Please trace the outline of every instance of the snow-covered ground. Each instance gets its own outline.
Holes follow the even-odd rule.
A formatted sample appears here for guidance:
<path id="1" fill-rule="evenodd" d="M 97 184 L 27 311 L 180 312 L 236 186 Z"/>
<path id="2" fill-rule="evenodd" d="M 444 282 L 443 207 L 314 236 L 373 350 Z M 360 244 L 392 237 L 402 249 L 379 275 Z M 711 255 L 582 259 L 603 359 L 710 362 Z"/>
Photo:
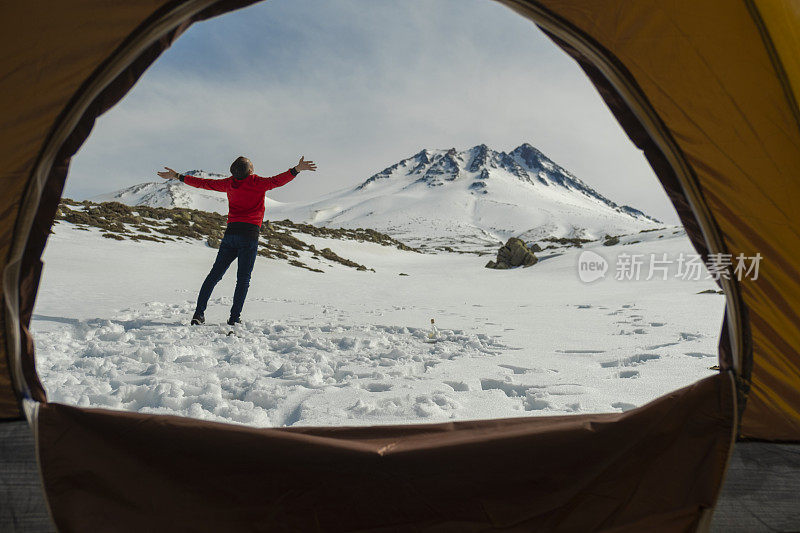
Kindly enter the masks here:
<path id="1" fill-rule="evenodd" d="M 618 246 L 586 245 L 612 262 L 607 279 L 586 285 L 578 279 L 576 264 L 580 249 L 539 252 L 540 262 L 531 268 L 500 271 L 483 268 L 489 257 L 448 253 L 420 254 L 374 244 L 304 237 L 308 241 L 375 269 L 365 272 L 330 264 L 319 274 L 258 256 L 240 330 L 229 337 L 221 324 L 226 319 L 236 277 L 233 267 L 212 296 L 205 327 L 188 326 L 197 291 L 217 252 L 200 242 L 153 243 L 103 239 L 96 230 L 80 231 L 65 222 L 57 224 L 46 249 L 44 274 L 33 319 L 38 369 L 51 401 L 154 413 L 165 413 L 260 426 L 385 424 L 628 410 L 712 373 L 724 304 L 723 295 L 696 293 L 717 287 L 709 280 L 614 281 L 614 259 L 617 253 L 693 253 L 686 236 L 675 228 L 629 236 Z M 434 318 L 442 336 L 437 343 L 426 342 L 430 318 Z"/>

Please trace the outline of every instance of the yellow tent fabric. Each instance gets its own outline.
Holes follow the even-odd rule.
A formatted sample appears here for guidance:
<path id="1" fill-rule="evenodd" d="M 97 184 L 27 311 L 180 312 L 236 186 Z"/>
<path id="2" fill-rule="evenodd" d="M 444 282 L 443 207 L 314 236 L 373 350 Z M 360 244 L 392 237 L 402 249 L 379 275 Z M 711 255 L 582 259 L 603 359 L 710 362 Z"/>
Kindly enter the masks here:
<path id="1" fill-rule="evenodd" d="M 742 434 L 753 438 L 796 440 L 800 437 L 800 331 L 800 274 L 798 264 L 800 245 L 800 146 L 797 133 L 800 128 L 800 111 L 797 106 L 800 99 L 800 2 L 768 0 L 758 0 L 751 9 L 754 19 L 760 17 L 764 25 L 762 38 L 768 48 L 770 44 L 774 47 L 773 62 L 778 79 L 782 82 L 785 95 L 785 104 L 795 116 L 794 129 L 786 116 L 780 115 L 791 138 L 778 146 L 784 157 L 773 160 L 770 168 L 780 175 L 764 209 L 777 211 L 783 215 L 770 226 L 752 223 L 750 232 L 754 241 L 765 241 L 765 245 L 775 248 L 778 256 L 774 260 L 786 271 L 772 283 L 754 292 L 753 297 L 759 302 L 750 315 L 758 314 L 759 334 L 757 347 L 763 346 L 763 352 L 754 347 L 753 388 L 743 422 Z M 778 422 L 785 430 L 777 429 L 773 420 L 775 412 L 782 414 L 783 420 Z M 769 143 L 778 134 L 763 137 Z M 766 92 L 761 98 L 768 99 Z M 769 179 L 766 175 L 756 177 Z"/>
<path id="2" fill-rule="evenodd" d="M 197 529 L 214 529 L 239 504 L 252 514 L 238 516 L 249 524 L 262 517 L 306 522 L 319 516 L 312 501 L 328 501 L 332 510 L 324 524 L 341 529 L 465 523 L 476 529 L 545 524 L 553 529 L 697 530 L 707 526 L 731 448 L 736 401 L 747 401 L 739 428 L 741 437 L 800 442 L 800 273 L 793 260 L 800 256 L 800 122 L 798 110 L 800 6 L 787 0 L 538 0 L 498 0 L 538 23 L 580 62 L 635 142 L 671 151 L 655 169 L 683 215 L 701 223 L 705 238 L 693 231 L 699 249 L 762 257 L 758 279 L 727 283 L 731 327 L 721 339 L 721 373 L 627 413 L 377 428 L 317 428 L 258 430 L 192 420 L 43 404 L 34 414 L 39 457 L 55 521 L 65 529 L 101 529 L 108 524 L 136 530 L 135 520 L 154 517 L 165 524 L 185 519 L 187 509 L 206 512 Z M 0 316 L 0 419 L 22 416 L 11 378 L 23 376 L 35 399 L 45 400 L 33 370 L 33 345 L 27 326 L 39 273 L 38 262 L 71 156 L 88 133 L 94 119 L 125 94 L 141 73 L 189 23 L 250 4 L 250 0 L 144 0 L 132 3 L 79 0 L 55 3 L 20 2 L 5 7 L 0 26 L 0 266 L 3 270 Z M 166 497 L 153 499 L 152 491 L 119 491 L 120 472 L 151 481 Z M 248 453 L 220 458 L 217 450 L 235 441 Z M 252 487 L 242 495 L 197 487 L 227 487 L 232 482 Z M 464 494 L 452 500 L 441 490 L 443 480 Z M 210 466 L 214 484 L 194 477 L 208 474 L 196 464 Z M 353 501 L 342 476 L 364 497 Z M 280 459 L 274 464 L 262 462 L 265 448 Z M 359 513 L 341 514 L 342 504 L 355 503 Z M 587 67 L 608 60 L 613 71 Z M 268 483 L 277 468 L 284 472 L 277 483 Z M 516 487 L 525 487 L 530 497 L 520 498 Z M 537 461 L 516 462 L 532 452 Z M 738 372 L 738 399 L 731 366 Z M 418 494 L 431 494 L 435 500 L 418 500 Z M 566 473 L 564 456 L 573 462 Z"/>
<path id="3" fill-rule="evenodd" d="M 0 258 L 4 258 L 1 267 L 6 268 L 21 201 L 38 155 L 55 122 L 79 88 L 91 74 L 124 40 L 127 36 L 162 4 L 161 0 L 110 3 L 99 0 L 62 2 L 13 2 L 4 4 L 0 35 L 0 95 L 0 200 Z M 0 418 L 18 417 L 20 413 L 12 387 L 7 354 L 8 333 L 5 327 L 5 304 L 0 311 L 0 339 L 3 352 L 0 358 Z"/>
<path id="4" fill-rule="evenodd" d="M 800 60 L 797 53 L 800 6 L 788 0 L 755 0 L 702 2 L 643 0 L 631 3 L 618 0 L 504 0 L 510 7 L 536 18 L 536 10 L 544 10 L 607 50 L 629 73 L 681 151 L 693 173 L 730 254 L 763 255 L 758 280 L 739 283 L 751 335 L 752 359 L 750 390 L 741 428 L 741 436 L 777 440 L 800 440 L 800 321 L 797 309 L 800 302 L 800 275 L 794 261 L 800 251 L 796 208 L 800 199 L 800 128 L 798 124 L 797 91 L 800 86 Z M 6 269 L 13 240 L 25 237 L 26 228 L 17 233 L 21 202 L 32 170 L 57 121 L 81 87 L 136 29 L 157 12 L 187 5 L 214 4 L 210 1 L 109 3 L 83 0 L 69 3 L 14 3 L 5 7 L 0 29 L 0 61 L 2 65 L 0 115 L 0 251 Z M 8 345 L 14 341 L 3 316 L 2 345 L 4 352 L 0 360 L 0 418 L 20 416 L 9 373 Z M 216 2 L 231 10 L 247 2 Z M 4 287 L 4 303 L 17 298 Z"/>
<path id="5" fill-rule="evenodd" d="M 742 280 L 741 287 L 751 326 L 753 366 L 750 391 L 741 428 L 741 436 L 777 440 L 799 440 L 800 436 L 800 275 L 795 259 L 800 257 L 800 125 L 757 22 L 758 10 L 747 2 L 691 2 L 648 0 L 622 3 L 616 0 L 545 1 L 541 3 L 598 41 L 626 66 L 681 149 L 696 176 L 709 207 L 722 232 L 729 254 L 762 255 L 758 281 Z M 782 65 L 796 81 L 800 75 L 797 43 L 800 20 L 799 4 L 787 1 L 760 2 L 758 8 L 768 4 L 766 32 L 779 47 L 780 58 L 791 57 L 790 63 Z"/>

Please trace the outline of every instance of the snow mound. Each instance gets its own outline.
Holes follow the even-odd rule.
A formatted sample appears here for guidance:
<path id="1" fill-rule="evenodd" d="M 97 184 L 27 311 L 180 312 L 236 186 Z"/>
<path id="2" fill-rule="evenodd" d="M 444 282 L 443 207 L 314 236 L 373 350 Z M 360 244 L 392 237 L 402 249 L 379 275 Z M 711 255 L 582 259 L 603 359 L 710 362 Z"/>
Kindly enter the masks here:
<path id="1" fill-rule="evenodd" d="M 303 413 L 304 399 L 324 392 L 344 387 L 366 395 L 340 406 L 338 416 L 344 419 L 439 417 L 460 404 L 442 392 L 432 395 L 403 393 L 396 380 L 426 373 L 427 369 L 445 361 L 475 357 L 492 357 L 507 347 L 495 339 L 461 331 L 441 331 L 441 339 L 432 350 L 424 341 L 427 332 L 416 328 L 376 325 L 336 325 L 304 326 L 273 321 L 247 321 L 230 334 L 228 325 L 187 326 L 182 320 L 191 313 L 192 305 L 154 302 L 139 310 L 122 311 L 113 319 L 74 320 L 68 328 L 37 334 L 37 344 L 41 354 L 39 364 L 51 401 L 154 413 L 165 413 L 262 426 L 289 426 L 305 421 L 311 413 Z M 400 396 L 373 401 L 372 394 L 385 392 Z"/>

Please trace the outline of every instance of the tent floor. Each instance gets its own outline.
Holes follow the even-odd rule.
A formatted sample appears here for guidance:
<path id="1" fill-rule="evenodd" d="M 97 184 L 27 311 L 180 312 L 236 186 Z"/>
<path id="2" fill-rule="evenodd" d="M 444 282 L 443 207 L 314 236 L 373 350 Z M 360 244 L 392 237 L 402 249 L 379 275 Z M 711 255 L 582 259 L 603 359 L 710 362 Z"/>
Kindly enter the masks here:
<path id="1" fill-rule="evenodd" d="M 800 445 L 761 443 L 737 443 L 712 523 L 711 532 L 779 532 L 800 531 Z M 44 499 L 37 469 L 33 436 L 25 421 L 0 422 L 0 532 L 47 532 L 54 531 Z"/>
<path id="2" fill-rule="evenodd" d="M 735 445 L 734 452 L 713 517 L 711 532 L 800 532 L 800 444 L 781 444 L 754 442 L 740 442 Z"/>
<path id="3" fill-rule="evenodd" d="M 0 422 L 0 532 L 50 532 L 55 530 L 49 516 L 42 490 L 35 453 L 33 434 L 26 421 L 15 421 L 11 422 Z"/>

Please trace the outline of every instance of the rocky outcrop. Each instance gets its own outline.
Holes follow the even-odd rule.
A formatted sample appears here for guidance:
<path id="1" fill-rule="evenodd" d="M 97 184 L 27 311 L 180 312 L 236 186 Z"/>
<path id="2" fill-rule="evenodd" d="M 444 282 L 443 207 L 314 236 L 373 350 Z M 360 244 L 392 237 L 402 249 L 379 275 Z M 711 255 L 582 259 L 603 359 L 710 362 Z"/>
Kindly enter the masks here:
<path id="1" fill-rule="evenodd" d="M 542 239 L 543 242 L 553 243 L 553 245 L 581 248 L 585 243 L 592 242 L 592 239 L 588 239 L 575 237 L 547 237 Z"/>
<path id="2" fill-rule="evenodd" d="M 538 259 L 532 251 L 525 244 L 525 242 L 518 238 L 511 238 L 498 250 L 497 261 L 490 261 L 486 264 L 486 268 L 501 269 L 507 269 L 519 266 L 528 267 L 537 263 Z"/>
<path id="3" fill-rule="evenodd" d="M 164 242 L 186 239 L 203 240 L 209 247 L 219 248 L 225 229 L 226 217 L 217 213 L 181 208 L 162 208 L 143 205 L 131 206 L 116 202 L 95 203 L 88 201 L 78 202 L 63 198 L 56 214 L 56 221 L 71 223 L 77 229 L 98 228 L 105 239 Z M 323 271 L 300 262 L 301 252 L 308 252 L 313 260 L 333 262 L 362 271 L 371 269 L 356 262 L 340 256 L 328 248 L 321 250 L 297 237 L 305 234 L 326 239 L 349 240 L 374 243 L 407 251 L 420 252 L 387 235 L 368 228 L 347 229 L 319 227 L 307 224 L 295 223 L 288 219 L 280 221 L 264 221 L 260 231 L 258 255 L 272 259 L 285 260 L 291 265 L 317 272 Z"/>

